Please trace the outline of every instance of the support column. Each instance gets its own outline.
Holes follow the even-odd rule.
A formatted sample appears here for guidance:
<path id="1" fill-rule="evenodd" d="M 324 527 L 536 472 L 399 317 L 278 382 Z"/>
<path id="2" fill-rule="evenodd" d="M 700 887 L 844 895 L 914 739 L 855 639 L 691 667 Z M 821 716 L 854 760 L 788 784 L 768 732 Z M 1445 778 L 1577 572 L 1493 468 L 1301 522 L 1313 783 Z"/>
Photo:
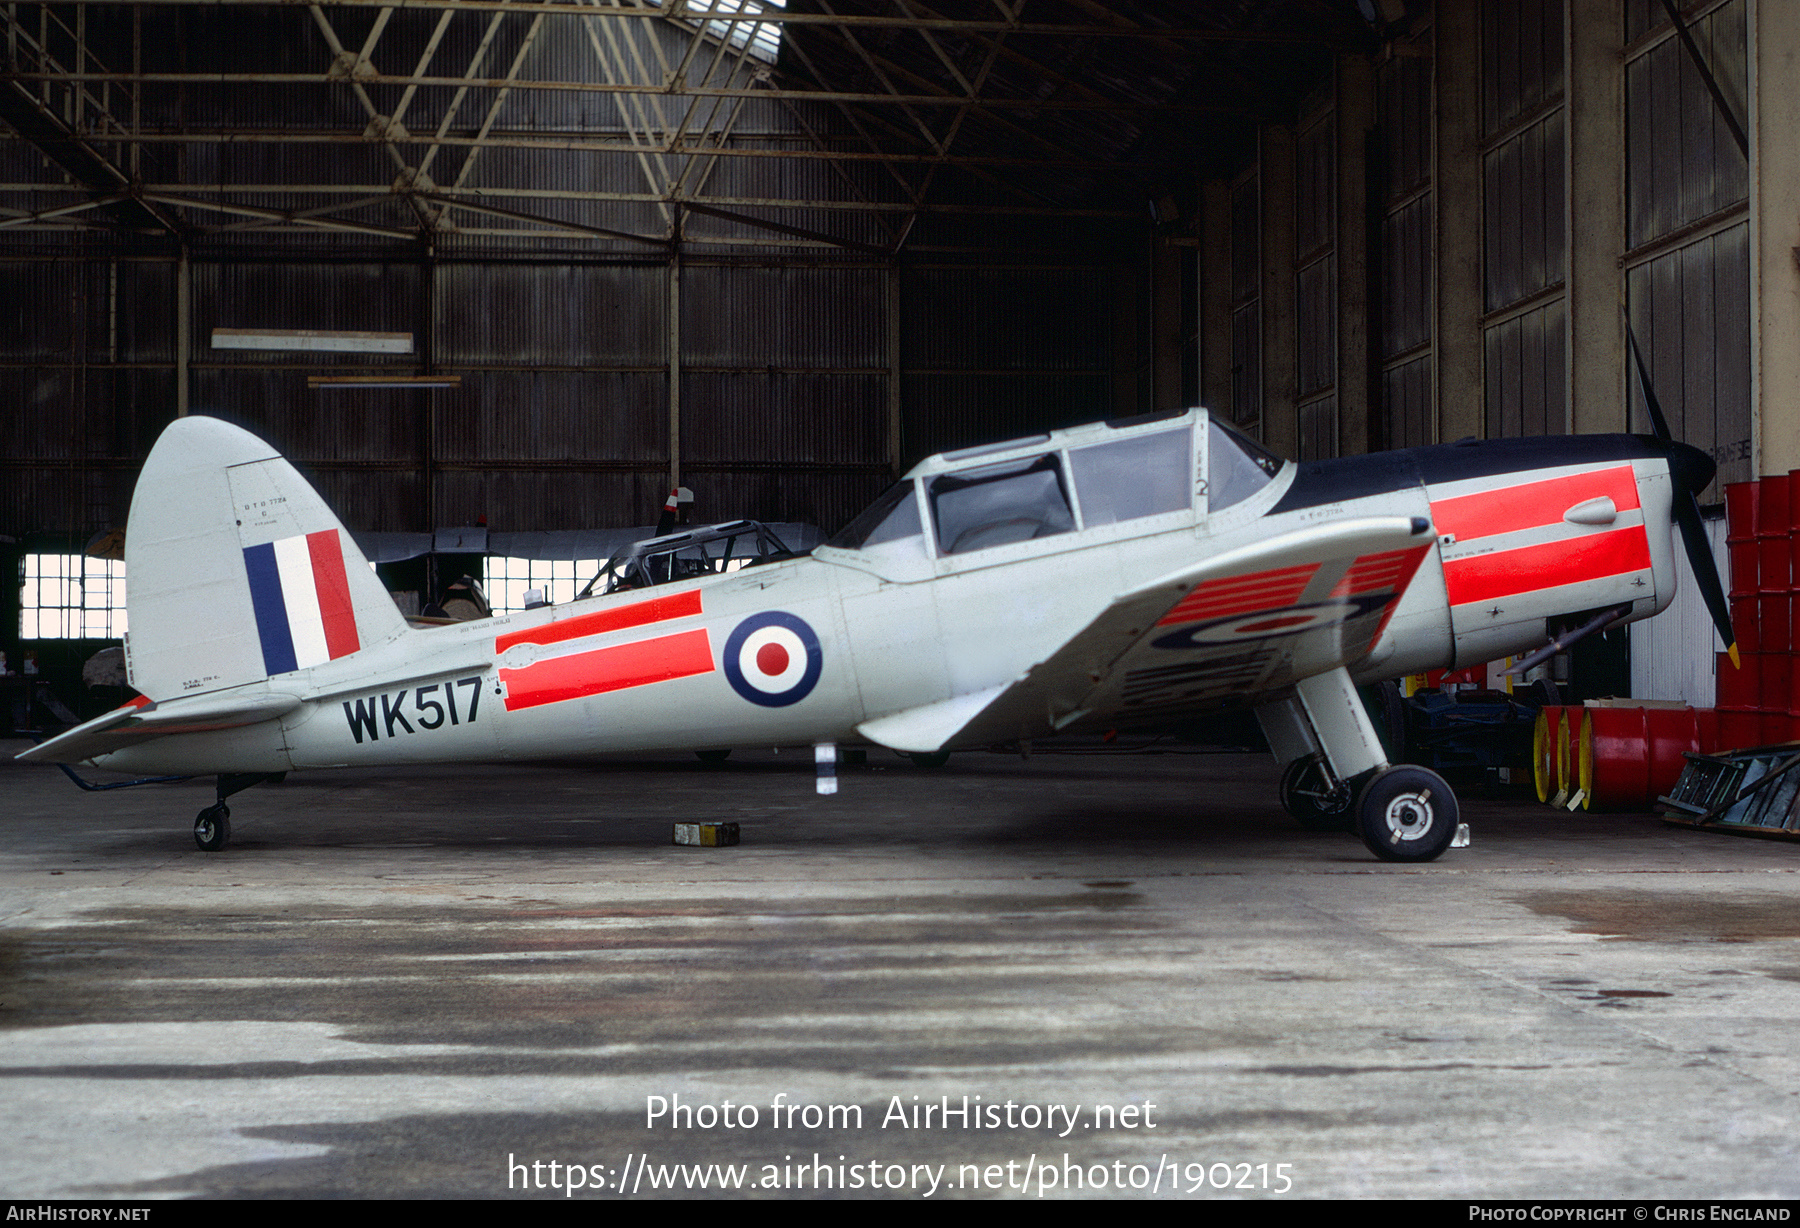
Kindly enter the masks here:
<path id="1" fill-rule="evenodd" d="M 1152 238 L 1151 350 L 1152 410 L 1158 412 L 1182 409 L 1182 387 L 1181 250 L 1160 234 Z"/>
<path id="2" fill-rule="evenodd" d="M 1210 410 L 1229 417 L 1232 391 L 1231 298 L 1231 222 L 1229 182 L 1211 179 L 1201 186 L 1200 263 L 1200 323 L 1201 403 Z"/>
<path id="3" fill-rule="evenodd" d="M 1800 385 L 1800 263 L 1795 251 L 1800 245 L 1800 143 L 1793 138 L 1800 129 L 1800 50 L 1800 6 L 1769 0 L 1751 0 L 1748 19 L 1750 120 L 1750 237 L 1752 264 L 1751 392 L 1754 472 L 1777 475 L 1800 466 L 1800 401 L 1793 393 Z"/>
<path id="4" fill-rule="evenodd" d="M 1363 454 L 1370 450 L 1372 384 L 1369 256 L 1371 216 L 1367 162 L 1368 141 L 1375 125 L 1376 80 L 1372 63 L 1364 57 L 1344 56 L 1338 61 L 1337 129 L 1338 133 L 1337 310 L 1337 389 L 1340 456 Z"/>
<path id="5" fill-rule="evenodd" d="M 1262 442 L 1277 454 L 1291 458 L 1298 455 L 1296 302 L 1295 141 L 1292 129 L 1264 125 L 1259 141 L 1262 223 L 1262 341 L 1263 377 Z"/>
<path id="6" fill-rule="evenodd" d="M 1139 379 L 1141 339 L 1139 329 L 1139 286 L 1137 265 L 1122 264 L 1114 267 L 1114 297 L 1112 319 L 1113 356 L 1113 388 L 1112 417 L 1126 417 L 1141 413 Z"/>
<path id="7" fill-rule="evenodd" d="M 680 422 L 681 357 L 680 318 L 680 266 L 678 250 L 672 250 L 669 261 L 667 286 L 668 308 L 667 338 L 668 378 L 669 485 L 672 490 L 681 485 Z"/>
<path id="8" fill-rule="evenodd" d="M 1440 0 L 1434 21 L 1435 137 L 1433 144 L 1433 217 L 1436 246 L 1434 265 L 1437 274 L 1435 327 L 1436 441 L 1449 442 L 1466 436 L 1485 437 L 1483 342 L 1479 321 L 1483 314 L 1481 101 L 1480 10 L 1477 0 Z"/>
<path id="9" fill-rule="evenodd" d="M 177 417 L 186 416 L 189 409 L 189 374 L 191 339 L 191 269 L 189 251 L 184 243 L 178 258 L 176 273 L 175 332 L 175 358 L 176 370 L 175 411 Z"/>
<path id="10" fill-rule="evenodd" d="M 1624 246 L 1624 151 L 1622 29 L 1615 0 L 1569 0 L 1565 20 L 1568 93 L 1565 108 L 1568 138 L 1565 146 L 1567 295 L 1570 427 L 1576 434 L 1627 431 L 1623 373 L 1626 368 L 1621 311 L 1624 289 L 1618 257 Z"/>
<path id="11" fill-rule="evenodd" d="M 888 450 L 891 475 L 897 480 L 903 471 L 902 438 L 901 321 L 901 270 L 896 262 L 885 270 L 886 287 L 886 349 L 888 373 L 887 402 Z"/>

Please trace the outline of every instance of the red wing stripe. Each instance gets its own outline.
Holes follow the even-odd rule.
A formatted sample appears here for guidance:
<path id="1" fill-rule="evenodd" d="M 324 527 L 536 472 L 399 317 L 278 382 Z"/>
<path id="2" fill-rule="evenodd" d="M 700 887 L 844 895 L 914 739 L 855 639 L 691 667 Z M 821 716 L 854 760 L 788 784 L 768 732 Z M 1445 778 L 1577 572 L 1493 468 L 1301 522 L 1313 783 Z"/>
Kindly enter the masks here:
<path id="1" fill-rule="evenodd" d="M 1651 568 L 1651 560 L 1644 526 L 1633 526 L 1565 541 L 1552 542 L 1446 562 L 1444 569 L 1449 602 L 1451 606 L 1479 602 Z"/>
<path id="2" fill-rule="evenodd" d="M 1429 547 L 1420 546 L 1359 558 L 1329 594 L 1333 597 L 1351 596 L 1393 589 L 1404 589 Z"/>
<path id="3" fill-rule="evenodd" d="M 1432 547 L 1428 544 L 1392 553 L 1398 556 L 1398 573 L 1390 585 L 1375 586 L 1356 589 L 1353 595 L 1360 595 L 1390 586 L 1397 595 L 1405 592 L 1423 559 Z M 1374 632 L 1369 641 L 1369 649 L 1373 649 L 1401 604 L 1397 597 L 1387 605 Z M 1372 556 L 1372 560 L 1387 556 Z"/>
<path id="4" fill-rule="evenodd" d="M 700 591 L 689 591 L 553 621 L 544 625 L 498 636 L 495 642 L 496 655 L 519 643 L 546 645 L 698 614 L 702 612 Z"/>
<path id="5" fill-rule="evenodd" d="M 1431 504 L 1433 520 L 1439 535 L 1450 534 L 1462 541 L 1558 523 L 1567 509 L 1580 502 L 1609 495 L 1620 512 L 1640 507 L 1634 472 L 1628 464 L 1612 468 L 1438 500 Z"/>
<path id="6" fill-rule="evenodd" d="M 517 669 L 500 669 L 499 674 L 506 687 L 505 708 L 512 711 L 712 672 L 714 665 L 708 632 L 703 628 L 668 636 L 554 658 Z"/>
<path id="7" fill-rule="evenodd" d="M 1290 606 L 1295 603 L 1321 565 L 1314 563 L 1204 582 L 1195 588 L 1159 621 L 1159 625 L 1190 622 L 1202 619 Z"/>

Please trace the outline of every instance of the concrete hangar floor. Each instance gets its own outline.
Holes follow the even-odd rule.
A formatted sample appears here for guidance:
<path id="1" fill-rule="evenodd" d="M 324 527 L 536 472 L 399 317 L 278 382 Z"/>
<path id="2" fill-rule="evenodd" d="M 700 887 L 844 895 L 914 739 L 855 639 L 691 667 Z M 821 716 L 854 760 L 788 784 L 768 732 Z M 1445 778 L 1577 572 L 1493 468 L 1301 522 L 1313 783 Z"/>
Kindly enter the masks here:
<path id="1" fill-rule="evenodd" d="M 352 1196 L 701 1196 L 871 1196 L 1693 1198 L 1800 1195 L 1800 847 L 1668 828 L 1649 816 L 1559 815 L 1522 801 L 1464 798 L 1475 843 L 1425 867 L 1379 864 L 1352 835 L 1305 834 L 1279 810 L 1268 757 L 1188 754 L 962 754 L 937 773 L 879 754 L 818 798 L 809 753 L 737 753 L 720 769 L 683 756 L 577 764 L 299 775 L 233 798 L 233 844 L 217 855 L 196 851 L 188 829 L 210 782 L 82 794 L 53 769 L 10 763 L 22 743 L 0 745 L 7 835 L 0 856 L 0 1188 L 7 1197 Z M 671 846 L 673 822 L 737 819 L 744 843 L 720 850 Z"/>

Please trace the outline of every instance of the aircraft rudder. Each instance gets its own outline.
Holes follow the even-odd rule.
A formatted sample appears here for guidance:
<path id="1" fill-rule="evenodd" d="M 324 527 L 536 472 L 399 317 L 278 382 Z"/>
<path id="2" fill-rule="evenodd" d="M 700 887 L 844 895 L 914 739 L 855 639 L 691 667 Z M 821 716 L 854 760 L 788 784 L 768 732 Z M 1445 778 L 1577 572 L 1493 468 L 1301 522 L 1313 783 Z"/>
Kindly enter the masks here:
<path id="1" fill-rule="evenodd" d="M 128 662 L 133 685 L 155 699 L 243 685 L 322 665 L 394 638 L 407 629 L 404 620 L 348 531 L 295 468 L 256 436 L 214 418 L 180 418 L 166 430 L 147 460 L 134 497 L 126 544 L 129 613 Z"/>

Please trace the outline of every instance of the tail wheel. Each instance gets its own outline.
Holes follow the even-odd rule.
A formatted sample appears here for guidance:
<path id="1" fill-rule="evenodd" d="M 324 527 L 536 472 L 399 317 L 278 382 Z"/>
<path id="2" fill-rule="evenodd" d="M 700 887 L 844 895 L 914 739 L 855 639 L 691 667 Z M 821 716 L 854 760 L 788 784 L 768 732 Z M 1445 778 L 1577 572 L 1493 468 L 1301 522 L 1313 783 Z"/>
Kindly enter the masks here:
<path id="1" fill-rule="evenodd" d="M 908 757 L 918 767 L 928 769 L 938 769 L 943 767 L 948 763 L 950 756 L 950 751 L 909 753 Z"/>
<path id="2" fill-rule="evenodd" d="M 1355 793 L 1348 786 L 1341 786 L 1336 792 L 1326 792 L 1312 759 L 1303 757 L 1290 763 L 1284 772 L 1280 786 L 1281 804 L 1303 828 L 1313 831 L 1349 831 L 1353 825 Z"/>
<path id="3" fill-rule="evenodd" d="M 1356 805 L 1358 835 L 1379 859 L 1400 862 L 1422 862 L 1436 859 L 1452 842 L 1459 824 L 1459 808 L 1455 795 L 1446 782 L 1433 771 L 1410 765 L 1395 765 L 1375 775 L 1363 789 Z"/>
<path id="4" fill-rule="evenodd" d="M 222 801 L 199 812 L 194 825 L 194 837 L 196 844 L 201 851 L 216 852 L 225 847 L 230 837 L 229 809 Z"/>

